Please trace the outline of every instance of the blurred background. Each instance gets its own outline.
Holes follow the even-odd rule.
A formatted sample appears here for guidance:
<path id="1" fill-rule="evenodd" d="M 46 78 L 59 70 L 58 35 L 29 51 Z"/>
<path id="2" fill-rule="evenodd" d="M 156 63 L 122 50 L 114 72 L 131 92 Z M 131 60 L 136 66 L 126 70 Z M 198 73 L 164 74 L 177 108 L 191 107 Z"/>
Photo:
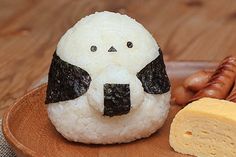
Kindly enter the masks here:
<path id="1" fill-rule="evenodd" d="M 158 42 L 163 51 L 165 60 L 170 61 L 191 60 L 218 61 L 229 55 L 236 55 L 236 0 L 118 0 L 114 1 L 108 0 L 21 0 L 0 0 L 0 97 L 0 117 L 8 107 L 14 100 L 22 95 L 36 82 L 47 74 L 52 56 L 55 50 L 58 41 L 65 31 L 77 22 L 80 18 L 95 12 L 107 10 L 129 15 L 145 26 L 153 35 Z"/>

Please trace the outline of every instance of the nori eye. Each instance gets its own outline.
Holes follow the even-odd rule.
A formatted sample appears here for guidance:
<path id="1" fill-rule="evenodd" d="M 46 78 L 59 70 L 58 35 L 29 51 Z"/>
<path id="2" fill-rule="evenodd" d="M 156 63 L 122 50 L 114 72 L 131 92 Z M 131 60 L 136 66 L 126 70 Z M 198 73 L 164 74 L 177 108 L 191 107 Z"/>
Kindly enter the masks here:
<path id="1" fill-rule="evenodd" d="M 133 46 L 133 43 L 129 41 L 127 43 L 127 47 L 130 48 L 134 47 Z"/>
<path id="2" fill-rule="evenodd" d="M 93 46 L 90 47 L 90 50 L 93 52 L 97 51 L 97 47 L 93 45 Z"/>

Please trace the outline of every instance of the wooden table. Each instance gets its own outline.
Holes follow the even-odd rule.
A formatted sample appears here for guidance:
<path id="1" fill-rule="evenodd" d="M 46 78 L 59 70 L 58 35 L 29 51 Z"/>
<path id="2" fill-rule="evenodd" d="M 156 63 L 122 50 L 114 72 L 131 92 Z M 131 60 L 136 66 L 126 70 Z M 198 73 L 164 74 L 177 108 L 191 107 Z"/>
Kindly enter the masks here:
<path id="1" fill-rule="evenodd" d="M 232 54 L 236 55 L 236 1 L 232 0 L 137 0 L 121 0 L 113 1 L 105 0 L 101 1 L 87 0 L 28 0 L 0 0 L 0 92 L 0 116 L 14 100 L 24 94 L 32 85 L 36 81 L 46 75 L 49 67 L 52 55 L 56 47 L 58 41 L 65 31 L 78 21 L 82 17 L 96 11 L 106 10 L 124 13 L 134 18 L 145 26 L 153 35 L 159 43 L 164 52 L 165 60 L 220 60 L 224 57 Z"/>

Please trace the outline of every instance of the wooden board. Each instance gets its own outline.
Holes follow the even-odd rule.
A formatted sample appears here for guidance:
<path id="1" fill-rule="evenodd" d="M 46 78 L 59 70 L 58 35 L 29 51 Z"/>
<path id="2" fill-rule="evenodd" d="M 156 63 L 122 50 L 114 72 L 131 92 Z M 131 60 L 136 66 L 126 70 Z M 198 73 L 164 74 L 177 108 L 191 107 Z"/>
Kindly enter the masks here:
<path id="1" fill-rule="evenodd" d="M 87 0 L 16 0 L 0 0 L 0 97 L 0 118 L 2 114 L 15 99 L 23 95 L 32 84 L 47 73 L 53 52 L 59 39 L 66 30 L 74 24 L 82 17 L 96 11 L 101 11 L 106 10 L 124 13 L 136 19 L 148 29 L 159 43 L 167 60 L 220 60 L 224 57 L 231 54 L 236 55 L 236 35 L 236 1 L 230 0 L 137 0 L 119 0 L 115 1 L 105 0 L 101 1 Z"/>
<path id="2" fill-rule="evenodd" d="M 94 156 L 105 157 L 111 156 L 116 157 L 120 156 L 127 157 L 147 156 L 158 157 L 181 157 L 188 156 L 174 152 L 169 145 L 168 141 L 170 125 L 174 116 L 181 108 L 171 103 L 171 109 L 167 120 L 162 128 L 150 137 L 126 144 L 104 145 L 86 145 L 67 141 L 58 133 L 50 122 L 47 116 L 46 107 L 44 103 L 46 84 L 32 91 L 23 97 L 11 107 L 5 115 L 3 121 L 3 130 L 5 137 L 17 154 L 21 157 L 43 156 L 48 157 L 75 157 L 79 156 L 94 157 Z M 215 63 L 199 62 L 167 62 L 167 70 L 172 82 L 172 90 L 181 83 L 186 76 L 200 69 L 211 69 L 217 65 Z"/>

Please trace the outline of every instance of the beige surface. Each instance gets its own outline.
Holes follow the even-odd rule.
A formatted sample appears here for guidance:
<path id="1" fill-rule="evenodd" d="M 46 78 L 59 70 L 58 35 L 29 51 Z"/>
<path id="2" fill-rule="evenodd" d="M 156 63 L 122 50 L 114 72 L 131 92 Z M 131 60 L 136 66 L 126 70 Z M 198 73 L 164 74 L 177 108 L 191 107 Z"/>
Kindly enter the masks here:
<path id="1" fill-rule="evenodd" d="M 9 145 L 6 141 L 4 135 L 3 137 L 2 129 L 0 129 L 0 151 L 1 157 L 15 157 L 15 154 L 12 150 Z M 2 119 L 0 119 L 0 126 L 2 126 Z"/>
<path id="2" fill-rule="evenodd" d="M 236 35 L 236 1 L 230 0 L 214 0 L 209 1 L 205 0 L 151 0 L 147 1 L 127 0 L 112 1 L 106 0 L 102 1 L 86 0 L 81 0 L 77 1 L 73 0 L 16 0 L 12 1 L 8 0 L 0 0 L 0 92 L 0 115 L 18 97 L 24 94 L 29 87 L 37 80 L 47 73 L 51 58 L 59 38 L 66 30 L 82 17 L 95 11 L 106 10 L 125 13 L 135 18 L 145 26 L 154 36 L 158 41 L 164 52 L 165 58 L 171 60 L 219 60 L 230 54 L 236 54 Z"/>

